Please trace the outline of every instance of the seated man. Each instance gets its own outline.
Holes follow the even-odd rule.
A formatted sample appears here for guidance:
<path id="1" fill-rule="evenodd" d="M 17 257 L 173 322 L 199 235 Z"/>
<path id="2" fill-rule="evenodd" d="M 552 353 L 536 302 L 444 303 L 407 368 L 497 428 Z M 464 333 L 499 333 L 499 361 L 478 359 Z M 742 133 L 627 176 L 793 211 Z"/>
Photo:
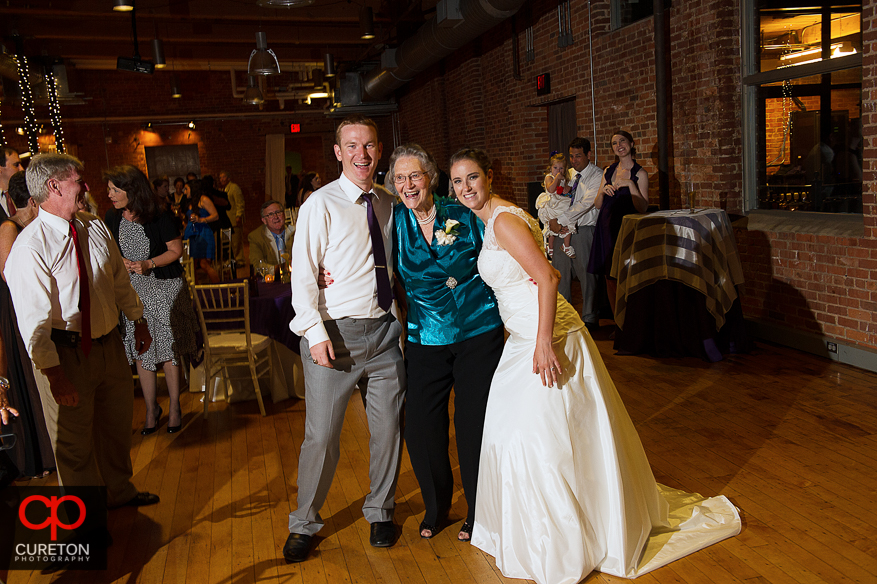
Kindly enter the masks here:
<path id="1" fill-rule="evenodd" d="M 295 230 L 293 225 L 286 227 L 284 211 L 280 203 L 274 200 L 268 200 L 261 206 L 260 215 L 263 225 L 248 234 L 249 247 L 249 259 L 252 266 L 256 266 L 260 259 L 271 266 L 281 263 L 280 255 L 284 253 L 290 254 Z"/>

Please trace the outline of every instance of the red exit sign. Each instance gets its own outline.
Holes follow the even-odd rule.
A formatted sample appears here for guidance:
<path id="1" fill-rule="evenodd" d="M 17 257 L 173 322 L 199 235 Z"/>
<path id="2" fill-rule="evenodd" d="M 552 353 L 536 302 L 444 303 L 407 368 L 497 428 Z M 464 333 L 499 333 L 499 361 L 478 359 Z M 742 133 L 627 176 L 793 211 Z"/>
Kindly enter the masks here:
<path id="1" fill-rule="evenodd" d="M 300 133 L 301 131 L 301 127 L 299 123 L 291 123 L 290 126 L 290 132 L 293 133 Z"/>
<path id="2" fill-rule="evenodd" d="M 536 77 L 537 96 L 547 95 L 551 92 L 550 73 L 544 73 Z"/>

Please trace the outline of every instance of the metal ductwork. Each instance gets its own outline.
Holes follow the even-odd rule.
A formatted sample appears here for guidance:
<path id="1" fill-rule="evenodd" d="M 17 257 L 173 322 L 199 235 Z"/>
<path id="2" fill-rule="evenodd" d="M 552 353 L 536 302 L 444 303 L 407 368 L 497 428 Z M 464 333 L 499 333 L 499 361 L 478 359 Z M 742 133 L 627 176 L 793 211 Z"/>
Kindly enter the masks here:
<path id="1" fill-rule="evenodd" d="M 411 80 L 421 72 L 516 13 L 526 0 L 440 0 L 437 12 L 438 17 L 424 24 L 418 32 L 395 49 L 395 68 L 381 67 L 371 71 L 362 80 L 362 100 L 385 100 L 392 92 Z"/>

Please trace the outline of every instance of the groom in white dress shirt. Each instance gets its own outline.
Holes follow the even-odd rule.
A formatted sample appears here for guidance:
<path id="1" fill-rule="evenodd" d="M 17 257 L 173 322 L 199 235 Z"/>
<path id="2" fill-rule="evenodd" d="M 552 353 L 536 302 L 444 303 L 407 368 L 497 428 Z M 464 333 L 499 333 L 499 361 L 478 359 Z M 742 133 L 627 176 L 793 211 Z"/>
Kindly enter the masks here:
<path id="1" fill-rule="evenodd" d="M 336 130 L 335 153 L 343 168 L 342 177 L 314 192 L 300 208 L 292 251 L 292 302 L 296 315 L 289 328 L 302 337 L 301 354 L 303 358 L 306 398 L 305 435 L 298 466 L 298 508 L 289 515 L 289 536 L 282 551 L 287 563 L 306 560 L 314 536 L 324 524 L 319 512 L 326 499 L 340 456 L 340 436 L 347 405 L 357 384 L 362 394 L 370 430 L 370 492 L 365 498 L 362 512 L 371 525 L 370 544 L 376 547 L 391 547 L 395 541 L 394 497 L 401 456 L 400 418 L 406 386 L 405 371 L 399 341 L 403 328 L 390 312 L 393 239 L 393 195 L 372 181 L 382 149 L 375 123 L 361 116 L 344 119 Z M 335 281 L 325 289 L 318 288 L 318 274 L 323 268 Z"/>

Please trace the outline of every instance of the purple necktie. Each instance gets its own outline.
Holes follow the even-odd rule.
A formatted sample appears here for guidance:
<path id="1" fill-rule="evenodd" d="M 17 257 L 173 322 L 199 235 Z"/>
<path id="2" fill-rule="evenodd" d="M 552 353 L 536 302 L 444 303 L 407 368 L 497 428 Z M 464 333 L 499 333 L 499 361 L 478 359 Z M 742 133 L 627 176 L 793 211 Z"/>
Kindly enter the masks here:
<path id="1" fill-rule="evenodd" d="M 581 175 L 579 172 L 575 176 L 575 180 L 571 188 L 570 193 L 570 202 L 569 204 L 571 207 L 575 200 L 577 186 L 578 186 Z"/>
<path id="2" fill-rule="evenodd" d="M 380 308 L 386 311 L 391 307 L 393 295 L 391 291 L 384 246 L 382 234 L 380 226 L 374 211 L 372 200 L 372 194 L 363 192 L 362 197 L 366 202 L 369 231 L 372 244 L 372 250 L 375 267 L 375 272 L 378 300 L 378 304 Z"/>

